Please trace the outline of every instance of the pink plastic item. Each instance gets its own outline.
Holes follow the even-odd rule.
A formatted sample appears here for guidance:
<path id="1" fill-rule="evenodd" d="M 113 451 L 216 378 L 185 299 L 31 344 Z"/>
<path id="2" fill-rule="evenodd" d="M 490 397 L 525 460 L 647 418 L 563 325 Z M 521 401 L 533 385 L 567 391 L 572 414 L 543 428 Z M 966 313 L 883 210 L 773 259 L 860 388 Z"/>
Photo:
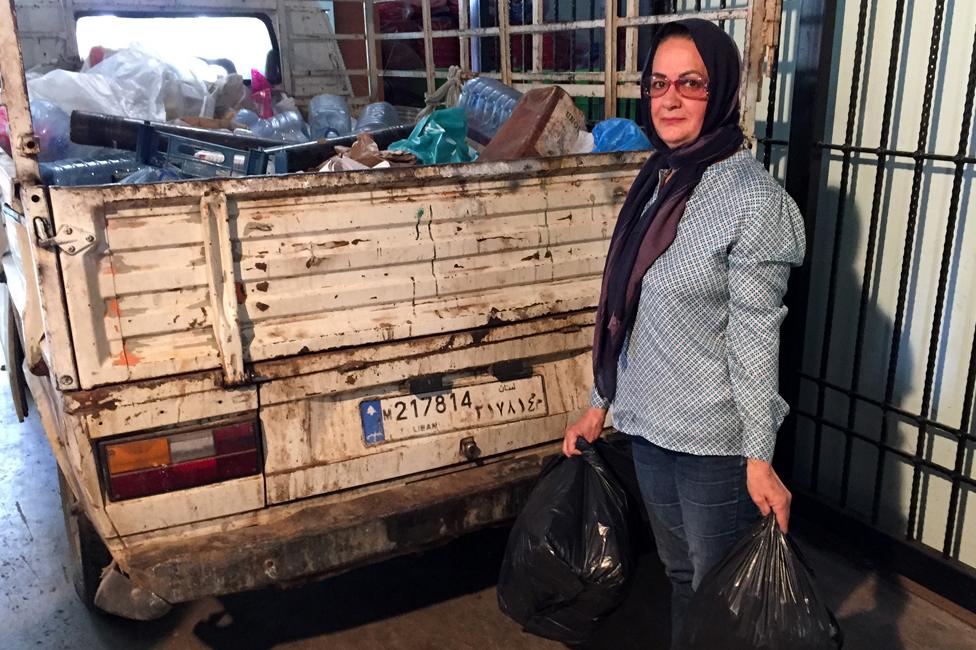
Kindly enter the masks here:
<path id="1" fill-rule="evenodd" d="M 0 147 L 9 155 L 11 152 L 9 128 L 7 110 L 5 106 L 0 106 Z"/>
<path id="2" fill-rule="evenodd" d="M 272 117 L 274 113 L 272 101 L 272 87 L 264 75 L 255 69 L 251 69 L 251 96 L 258 109 L 258 113 L 263 120 Z"/>

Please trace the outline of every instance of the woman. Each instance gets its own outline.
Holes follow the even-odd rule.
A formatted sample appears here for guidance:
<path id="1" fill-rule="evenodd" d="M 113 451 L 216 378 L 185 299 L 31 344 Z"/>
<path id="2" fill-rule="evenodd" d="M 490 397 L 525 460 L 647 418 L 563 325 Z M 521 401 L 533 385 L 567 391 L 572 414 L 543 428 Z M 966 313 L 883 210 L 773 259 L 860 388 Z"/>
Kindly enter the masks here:
<path id="1" fill-rule="evenodd" d="M 805 247 L 802 219 L 794 202 L 744 147 L 739 124 L 739 57 L 732 39 L 714 24 L 694 19 L 668 24 L 656 37 L 643 72 L 641 112 L 655 151 L 639 173 L 621 209 L 606 262 L 593 349 L 594 386 L 590 409 L 565 432 L 563 453 L 574 456 L 578 436 L 592 442 L 602 431 L 608 406 L 613 405 L 614 427 L 633 437 L 634 462 L 658 551 L 672 585 L 672 640 L 678 638 L 686 605 L 703 577 L 758 515 L 774 512 L 783 531 L 788 529 L 790 495 L 770 465 L 776 433 L 788 409 L 777 388 L 779 328 L 786 311 L 782 304 L 790 268 L 802 262 Z"/>

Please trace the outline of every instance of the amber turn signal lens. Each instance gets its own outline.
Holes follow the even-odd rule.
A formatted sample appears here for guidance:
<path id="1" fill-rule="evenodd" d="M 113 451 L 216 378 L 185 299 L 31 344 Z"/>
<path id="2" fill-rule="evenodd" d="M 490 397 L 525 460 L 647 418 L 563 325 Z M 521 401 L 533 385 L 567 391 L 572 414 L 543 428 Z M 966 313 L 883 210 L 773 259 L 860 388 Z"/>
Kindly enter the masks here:
<path id="1" fill-rule="evenodd" d="M 114 475 L 137 470 L 168 465 L 170 461 L 169 439 L 164 437 L 121 443 L 107 446 L 106 453 L 109 473 Z"/>

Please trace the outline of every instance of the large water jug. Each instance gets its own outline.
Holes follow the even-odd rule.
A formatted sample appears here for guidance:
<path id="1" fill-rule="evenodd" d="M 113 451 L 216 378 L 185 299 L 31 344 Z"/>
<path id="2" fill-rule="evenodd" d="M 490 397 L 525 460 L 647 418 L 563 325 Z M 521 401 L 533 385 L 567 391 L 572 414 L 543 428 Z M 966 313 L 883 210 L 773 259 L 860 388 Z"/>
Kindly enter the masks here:
<path id="1" fill-rule="evenodd" d="M 346 135 L 351 132 L 351 119 L 346 99 L 341 96 L 329 94 L 321 94 L 311 100 L 309 110 L 309 122 L 313 139 L 328 138 Z"/>
<path id="2" fill-rule="evenodd" d="M 458 104 L 465 110 L 468 126 L 468 133 L 471 138 L 486 145 L 502 125 L 509 119 L 516 104 L 522 93 L 494 79 L 486 77 L 477 77 L 465 83 Z"/>
<path id="3" fill-rule="evenodd" d="M 356 126 L 353 133 L 373 132 L 400 125 L 402 121 L 396 108 L 391 104 L 387 102 L 377 102 L 366 105 L 362 110 Z"/>
<path id="4" fill-rule="evenodd" d="M 287 111 L 266 119 L 259 120 L 252 128 L 252 132 L 255 136 L 268 139 L 281 141 L 289 144 L 304 143 L 310 140 L 308 127 L 300 113 L 296 111 Z"/>
<path id="5" fill-rule="evenodd" d="M 63 186 L 76 186 L 106 184 L 117 182 L 143 166 L 130 157 L 114 157 L 100 160 L 87 160 L 73 159 L 54 162 L 40 162 L 41 179 L 44 184 Z"/>

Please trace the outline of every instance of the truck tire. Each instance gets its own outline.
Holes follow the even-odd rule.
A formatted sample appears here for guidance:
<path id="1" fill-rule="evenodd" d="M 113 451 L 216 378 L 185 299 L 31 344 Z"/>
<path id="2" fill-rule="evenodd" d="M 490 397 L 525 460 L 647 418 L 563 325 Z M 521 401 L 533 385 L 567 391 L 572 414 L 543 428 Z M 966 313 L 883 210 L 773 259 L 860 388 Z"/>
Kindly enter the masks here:
<path id="1" fill-rule="evenodd" d="M 58 474 L 62 508 L 68 544 L 69 564 L 72 582 L 79 599 L 89 608 L 96 609 L 94 604 L 96 592 L 99 586 L 104 568 L 110 565 L 112 560 L 110 553 L 90 521 L 81 509 L 60 468 Z"/>

